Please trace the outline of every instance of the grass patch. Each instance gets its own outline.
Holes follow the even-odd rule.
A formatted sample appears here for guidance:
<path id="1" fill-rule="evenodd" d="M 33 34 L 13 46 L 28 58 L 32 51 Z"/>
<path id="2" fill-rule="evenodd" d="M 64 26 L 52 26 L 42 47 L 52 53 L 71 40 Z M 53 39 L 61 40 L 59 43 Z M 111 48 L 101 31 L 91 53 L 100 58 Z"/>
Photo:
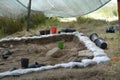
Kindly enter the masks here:
<path id="1" fill-rule="evenodd" d="M 0 37 L 0 38 L 4 37 L 8 35 L 10 35 L 17 32 L 24 30 L 26 27 L 27 18 L 25 15 L 24 17 L 18 18 L 16 19 L 4 17 L 0 17 L 0 26 L 1 24 L 0 29 L 0 34 L 1 32 Z M 51 25 L 56 26 L 58 26 L 59 20 L 58 22 L 57 18 L 46 18 L 44 14 L 40 13 L 36 13 L 38 14 L 32 14 L 31 16 L 30 29 L 34 29 L 33 30 L 38 27 L 42 29 L 45 28 L 47 28 Z M 48 27 L 46 27 L 47 25 Z"/>
<path id="2" fill-rule="evenodd" d="M 4 18 L 6 17 L 2 18 L 4 17 L 0 18 L 0 22 L 1 28 L 0 26 L 1 33 L 6 34 L 6 35 L 14 33 L 18 31 L 22 30 L 23 22 L 21 25 L 21 21 L 18 19 Z"/>

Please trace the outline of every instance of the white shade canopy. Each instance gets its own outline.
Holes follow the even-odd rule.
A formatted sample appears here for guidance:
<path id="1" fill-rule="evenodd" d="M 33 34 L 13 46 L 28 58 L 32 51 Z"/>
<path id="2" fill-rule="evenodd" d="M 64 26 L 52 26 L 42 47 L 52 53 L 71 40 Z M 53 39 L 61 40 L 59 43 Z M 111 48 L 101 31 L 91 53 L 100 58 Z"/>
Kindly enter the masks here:
<path id="1" fill-rule="evenodd" d="M 60 16 L 61 17 L 75 17 L 87 14 L 88 13 L 89 13 L 98 9 L 110 1 L 111 0 L 32 0 L 31 10 L 32 9 L 34 11 L 42 12 L 48 17 Z M 0 0 L 0 16 L 13 17 L 19 17 L 27 14 L 27 9 L 29 1 L 30 0 Z"/>

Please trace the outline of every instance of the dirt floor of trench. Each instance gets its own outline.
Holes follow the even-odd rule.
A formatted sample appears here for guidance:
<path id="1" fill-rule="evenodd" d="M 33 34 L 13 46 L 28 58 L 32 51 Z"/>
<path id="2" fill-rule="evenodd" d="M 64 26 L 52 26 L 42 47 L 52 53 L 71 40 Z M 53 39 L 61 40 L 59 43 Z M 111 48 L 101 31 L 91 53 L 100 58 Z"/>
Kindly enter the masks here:
<path id="1" fill-rule="evenodd" d="M 69 36 L 65 38 L 64 36 L 61 36 L 61 40 L 62 40 L 64 41 L 64 45 L 63 49 L 60 49 L 59 50 L 58 46 L 57 42 L 60 41 L 60 39 L 58 38 L 59 40 L 56 39 L 52 40 L 52 38 L 47 38 L 49 39 L 47 42 L 47 40 L 35 41 L 33 39 L 33 42 L 29 42 L 29 40 L 26 44 L 26 42 L 21 43 L 17 42 L 10 42 L 1 44 L 1 48 L 0 52 L 2 56 L 3 51 L 10 50 L 8 51 L 12 52 L 12 56 L 11 54 L 7 59 L 3 59 L 2 57 L 1 55 L 0 61 L 0 72 L 6 71 L 14 67 L 19 68 L 21 68 L 21 58 L 28 58 L 29 60 L 29 64 L 33 64 L 33 63 L 37 62 L 41 64 L 50 65 L 54 65 L 60 63 L 71 62 L 69 61 L 79 60 L 83 58 L 84 57 L 79 57 L 77 56 L 79 51 L 86 50 L 86 48 L 76 37 L 70 36 L 69 38 Z M 58 48 L 58 49 L 55 53 L 54 55 L 48 55 L 52 53 L 49 51 L 55 48 Z M 44 42 L 46 41 L 46 43 Z M 50 40 L 50 44 L 49 42 Z M 40 42 L 42 43 L 39 43 Z"/>

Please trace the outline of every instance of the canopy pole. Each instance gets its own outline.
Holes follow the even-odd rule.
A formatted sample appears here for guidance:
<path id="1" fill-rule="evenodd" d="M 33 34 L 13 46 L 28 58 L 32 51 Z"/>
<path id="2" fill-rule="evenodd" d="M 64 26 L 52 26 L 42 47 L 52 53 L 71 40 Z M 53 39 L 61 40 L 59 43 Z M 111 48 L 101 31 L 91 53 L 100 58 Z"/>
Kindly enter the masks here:
<path id="1" fill-rule="evenodd" d="M 119 46 L 120 38 L 120 0 L 117 0 L 118 8 L 118 18 L 119 28 L 118 41 L 118 51 L 120 51 L 120 44 Z"/>
<path id="2" fill-rule="evenodd" d="M 119 34 L 120 32 L 120 0 L 117 0 L 118 6 L 118 17 L 119 29 Z"/>
<path id="3" fill-rule="evenodd" d="M 31 0 L 29 0 L 28 9 L 27 22 L 27 31 L 29 31 L 30 25 L 30 20 L 31 8 Z"/>

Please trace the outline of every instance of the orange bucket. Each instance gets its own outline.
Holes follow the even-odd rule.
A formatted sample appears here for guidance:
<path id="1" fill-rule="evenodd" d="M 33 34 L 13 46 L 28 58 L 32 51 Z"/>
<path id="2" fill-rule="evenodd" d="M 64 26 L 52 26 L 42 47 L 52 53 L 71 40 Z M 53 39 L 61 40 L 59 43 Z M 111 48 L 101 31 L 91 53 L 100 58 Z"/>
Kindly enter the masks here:
<path id="1" fill-rule="evenodd" d="M 57 28 L 55 27 L 53 27 L 51 28 L 52 34 L 55 34 L 57 30 Z"/>

